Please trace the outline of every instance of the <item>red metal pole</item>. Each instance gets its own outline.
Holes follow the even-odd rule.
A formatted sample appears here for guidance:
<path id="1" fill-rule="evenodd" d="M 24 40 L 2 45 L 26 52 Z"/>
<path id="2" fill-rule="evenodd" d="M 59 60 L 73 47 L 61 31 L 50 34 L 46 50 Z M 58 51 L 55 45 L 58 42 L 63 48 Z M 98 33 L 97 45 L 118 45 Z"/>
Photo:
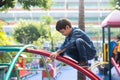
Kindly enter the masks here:
<path id="1" fill-rule="evenodd" d="M 67 58 L 59 56 L 57 56 L 56 59 L 57 60 L 61 61 L 73 67 L 87 76 L 92 80 L 100 80 L 100 78 L 92 72 L 90 70 L 86 69 L 83 68 L 78 65 L 77 64 L 76 62 Z M 51 53 L 43 50 L 39 50 L 29 49 L 27 47 L 26 52 L 28 52 L 41 55 L 49 57 Z"/>
<path id="2" fill-rule="evenodd" d="M 113 59 L 115 58 L 111 58 L 111 61 L 117 71 L 120 77 L 120 65 L 116 63 L 117 62 Z"/>

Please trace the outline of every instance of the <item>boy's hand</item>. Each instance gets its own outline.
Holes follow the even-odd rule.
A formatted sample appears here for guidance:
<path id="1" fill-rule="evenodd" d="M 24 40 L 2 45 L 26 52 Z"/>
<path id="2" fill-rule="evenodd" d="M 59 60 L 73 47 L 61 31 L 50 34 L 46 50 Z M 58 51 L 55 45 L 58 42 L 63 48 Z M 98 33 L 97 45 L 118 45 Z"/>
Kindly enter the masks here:
<path id="1" fill-rule="evenodd" d="M 59 54 L 56 52 L 55 52 L 51 54 L 50 57 L 50 58 L 55 59 Z"/>

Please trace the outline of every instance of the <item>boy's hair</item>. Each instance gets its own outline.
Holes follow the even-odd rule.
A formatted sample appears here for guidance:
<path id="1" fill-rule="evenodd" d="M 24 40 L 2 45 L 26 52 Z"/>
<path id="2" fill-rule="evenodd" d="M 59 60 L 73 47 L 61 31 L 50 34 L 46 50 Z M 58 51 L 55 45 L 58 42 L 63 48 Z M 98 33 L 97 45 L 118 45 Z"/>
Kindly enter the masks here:
<path id="1" fill-rule="evenodd" d="M 59 31 L 62 29 L 66 29 L 67 24 L 71 29 L 72 25 L 71 27 L 71 22 L 69 20 L 65 19 L 61 19 L 57 21 L 56 26 L 56 30 Z"/>

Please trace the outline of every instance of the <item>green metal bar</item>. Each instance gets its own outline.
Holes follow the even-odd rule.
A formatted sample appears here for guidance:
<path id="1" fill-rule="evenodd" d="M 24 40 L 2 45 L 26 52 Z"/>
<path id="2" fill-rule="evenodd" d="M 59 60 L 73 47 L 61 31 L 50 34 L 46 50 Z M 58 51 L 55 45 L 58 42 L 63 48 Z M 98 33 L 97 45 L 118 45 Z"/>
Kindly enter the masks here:
<path id="1" fill-rule="evenodd" d="M 3 52 L 15 52 L 13 51 L 19 52 L 17 51 L 21 50 L 22 47 L 12 47 L 0 46 L 0 51 Z"/>
<path id="2" fill-rule="evenodd" d="M 9 66 L 0 66 L 0 80 L 4 80 L 5 74 L 5 69 Z"/>
<path id="3" fill-rule="evenodd" d="M 10 66 L 10 63 L 0 63 L 0 66 Z"/>
<path id="4" fill-rule="evenodd" d="M 108 24 L 108 46 L 109 44 L 108 48 L 109 58 L 109 80 L 111 80 L 111 76 L 112 78 L 111 73 L 111 65 L 112 67 L 111 62 L 111 58 L 110 51 L 110 47 L 111 35 L 110 30 L 110 26 Z"/>
<path id="5" fill-rule="evenodd" d="M 103 61 L 105 61 L 105 60 L 104 56 L 105 57 L 104 53 L 105 49 L 104 49 L 105 37 L 105 27 L 103 27 L 102 30 L 102 38 L 103 36 L 102 41 L 102 47 L 103 57 Z M 106 77 L 105 72 L 106 74 L 105 68 L 104 71 L 104 80 Z M 107 55 L 106 54 L 106 56 L 107 56 Z M 106 66 L 105 65 L 105 67 L 106 67 Z"/>
<path id="6" fill-rule="evenodd" d="M 25 51 L 26 48 L 29 47 L 36 47 L 32 45 L 27 45 L 22 48 L 21 49 L 17 54 L 13 60 L 10 66 L 6 75 L 5 80 L 9 80 L 10 76 L 11 73 L 15 65 L 15 64 L 19 57 L 22 52 Z M 16 50 L 20 49 L 21 48 L 17 48 Z M 14 50 L 14 48 L 12 48 L 10 49 Z M 9 50 L 9 49 L 8 48 L 8 50 Z"/>
<path id="7" fill-rule="evenodd" d="M 102 31 L 102 38 L 103 36 L 102 41 L 102 46 L 103 58 L 104 59 L 104 49 L 105 37 L 105 31 L 104 33 L 105 29 L 103 26 Z M 103 61 L 104 61 L 105 60 L 103 60 Z"/>

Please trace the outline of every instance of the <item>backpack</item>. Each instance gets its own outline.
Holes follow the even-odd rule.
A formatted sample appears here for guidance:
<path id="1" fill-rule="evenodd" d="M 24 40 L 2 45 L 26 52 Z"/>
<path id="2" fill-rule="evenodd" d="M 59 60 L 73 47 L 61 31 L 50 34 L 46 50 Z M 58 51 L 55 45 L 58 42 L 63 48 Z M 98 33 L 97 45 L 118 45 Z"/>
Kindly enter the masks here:
<path id="1" fill-rule="evenodd" d="M 117 42 L 113 41 L 111 41 L 110 44 L 110 57 L 113 57 L 113 54 L 116 54 L 117 50 L 116 52 L 117 45 L 118 46 Z"/>

